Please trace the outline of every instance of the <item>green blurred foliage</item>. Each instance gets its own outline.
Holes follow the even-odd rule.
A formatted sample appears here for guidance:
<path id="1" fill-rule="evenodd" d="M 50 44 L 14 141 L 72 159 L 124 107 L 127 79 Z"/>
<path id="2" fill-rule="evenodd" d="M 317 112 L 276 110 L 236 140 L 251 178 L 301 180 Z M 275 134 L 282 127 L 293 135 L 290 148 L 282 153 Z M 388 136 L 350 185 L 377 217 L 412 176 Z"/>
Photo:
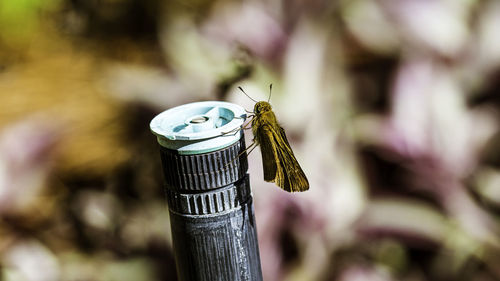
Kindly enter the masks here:
<path id="1" fill-rule="evenodd" d="M 19 47 L 27 43 L 28 40 L 39 32 L 43 32 L 40 26 L 42 23 L 41 16 L 59 7 L 61 2 L 60 0 L 2 0 L 0 3 L 0 33 L 3 44 L 7 44 L 13 48 Z"/>

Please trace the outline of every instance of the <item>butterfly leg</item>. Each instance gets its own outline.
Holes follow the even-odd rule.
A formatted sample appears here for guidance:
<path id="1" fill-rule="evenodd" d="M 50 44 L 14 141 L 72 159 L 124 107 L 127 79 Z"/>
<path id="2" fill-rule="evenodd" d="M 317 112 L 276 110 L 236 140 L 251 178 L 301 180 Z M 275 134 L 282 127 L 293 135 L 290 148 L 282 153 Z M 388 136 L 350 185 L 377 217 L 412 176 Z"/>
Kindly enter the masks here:
<path id="1" fill-rule="evenodd" d="M 251 122 L 252 120 L 249 120 L 248 122 L 241 127 L 236 128 L 227 132 L 222 132 L 222 135 L 232 134 L 236 134 L 238 132 L 243 129 L 243 130 L 247 130 L 251 128 Z M 253 119 L 254 115 L 250 116 Z"/>
<path id="2" fill-rule="evenodd" d="M 258 143 L 254 141 L 251 145 L 249 145 L 246 149 L 241 152 L 232 160 L 225 165 L 225 167 L 226 167 L 234 162 L 235 160 L 240 158 L 241 156 L 242 155 L 250 149 L 250 152 L 249 150 L 248 154 L 255 149 L 255 148 L 258 144 Z"/>
<path id="3" fill-rule="evenodd" d="M 253 119 L 254 115 L 253 112 L 245 110 L 247 113 L 251 113 L 245 117 L 237 116 L 233 118 L 235 119 L 245 119 L 249 117 L 252 117 Z"/>
<path id="4" fill-rule="evenodd" d="M 250 149 L 247 153 L 248 156 L 257 146 L 258 145 L 256 141 L 254 141 L 245 151 L 249 149 Z M 252 147 L 251 149 L 249 148 Z"/>

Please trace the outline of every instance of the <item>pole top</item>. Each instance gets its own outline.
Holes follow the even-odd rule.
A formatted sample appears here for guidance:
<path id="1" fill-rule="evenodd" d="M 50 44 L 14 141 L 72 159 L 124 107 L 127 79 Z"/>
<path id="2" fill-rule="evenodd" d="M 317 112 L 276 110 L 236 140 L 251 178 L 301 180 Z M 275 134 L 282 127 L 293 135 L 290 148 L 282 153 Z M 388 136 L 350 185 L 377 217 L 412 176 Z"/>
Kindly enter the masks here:
<path id="1" fill-rule="evenodd" d="M 239 129 L 245 121 L 246 117 L 245 111 L 242 107 L 232 103 L 217 101 L 206 101 L 186 104 L 165 111 L 154 117 L 150 124 L 151 131 L 155 134 L 160 145 L 169 149 L 176 150 L 181 154 L 187 155 L 205 153 L 217 150 L 228 146 L 239 140 L 242 134 Z"/>

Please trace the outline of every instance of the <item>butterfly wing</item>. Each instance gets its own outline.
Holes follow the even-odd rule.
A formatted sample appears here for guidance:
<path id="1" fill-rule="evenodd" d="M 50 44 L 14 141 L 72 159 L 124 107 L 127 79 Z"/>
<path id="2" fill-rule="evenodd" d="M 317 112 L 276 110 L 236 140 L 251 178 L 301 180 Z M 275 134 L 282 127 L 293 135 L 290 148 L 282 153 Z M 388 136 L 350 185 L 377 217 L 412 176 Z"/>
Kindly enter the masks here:
<path id="1" fill-rule="evenodd" d="M 261 151 L 264 177 L 264 180 L 270 182 L 274 182 L 276 177 L 277 169 L 277 162 L 278 160 L 274 152 L 275 148 L 274 141 L 270 132 L 267 125 L 266 125 L 259 128 L 257 135 L 256 133 L 258 143 L 259 143 Z"/>
<path id="2" fill-rule="evenodd" d="M 309 190 L 309 183 L 304 173 L 295 157 L 286 137 L 284 129 L 279 126 L 273 126 L 269 124 L 259 127 L 259 133 L 260 137 L 258 140 L 261 146 L 264 171 L 264 179 L 267 181 L 274 182 L 281 188 L 289 192 L 304 191 Z"/>
<path id="3" fill-rule="evenodd" d="M 284 189 L 290 192 L 305 191 L 309 189 L 309 183 L 303 171 L 295 157 L 290 145 L 287 139 L 284 129 L 278 126 L 277 130 L 273 133 L 277 135 L 277 138 L 279 138 L 283 141 L 278 142 L 277 148 L 277 152 L 279 156 L 282 167 L 284 171 L 284 181 L 279 186 Z"/>

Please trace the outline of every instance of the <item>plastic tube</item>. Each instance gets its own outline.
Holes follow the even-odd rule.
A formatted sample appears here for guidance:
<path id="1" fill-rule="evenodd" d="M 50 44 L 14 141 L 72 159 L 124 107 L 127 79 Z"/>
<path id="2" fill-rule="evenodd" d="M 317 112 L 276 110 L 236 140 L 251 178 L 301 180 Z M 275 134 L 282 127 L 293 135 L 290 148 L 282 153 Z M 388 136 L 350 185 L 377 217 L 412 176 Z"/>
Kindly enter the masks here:
<path id="1" fill-rule="evenodd" d="M 152 120 L 150 126 L 152 131 L 157 137 L 159 144 L 171 222 L 174 254 L 179 281 L 215 281 L 261 281 L 262 277 L 257 239 L 253 205 L 247 169 L 248 169 L 243 132 L 240 128 L 246 117 L 244 109 L 234 104 L 223 102 L 199 102 L 179 106 L 161 113 Z"/>

